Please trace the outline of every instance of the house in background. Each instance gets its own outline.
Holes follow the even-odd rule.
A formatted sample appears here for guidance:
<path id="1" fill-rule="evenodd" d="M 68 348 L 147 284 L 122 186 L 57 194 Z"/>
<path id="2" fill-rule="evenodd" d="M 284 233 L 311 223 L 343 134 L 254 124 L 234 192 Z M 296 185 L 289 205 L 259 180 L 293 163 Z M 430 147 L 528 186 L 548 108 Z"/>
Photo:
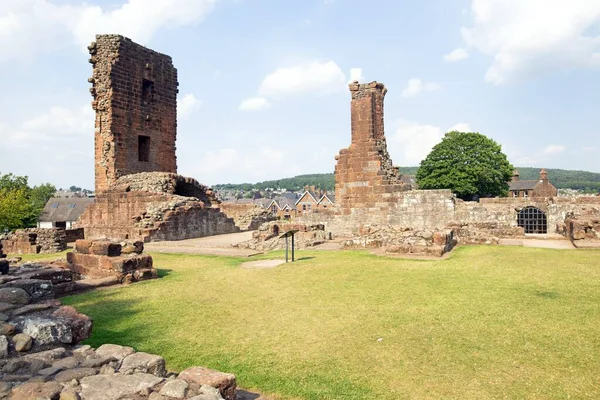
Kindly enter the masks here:
<path id="1" fill-rule="evenodd" d="M 40 214 L 38 221 L 38 228 L 56 228 L 71 229 L 73 224 L 78 220 L 80 216 L 90 204 L 94 203 L 94 198 L 81 197 L 61 198 L 54 197 L 49 200 Z"/>
<path id="2" fill-rule="evenodd" d="M 267 207 L 270 211 L 271 215 L 278 217 L 280 219 L 290 219 L 296 216 L 297 212 L 294 202 L 290 198 L 286 197 L 277 197 L 271 201 Z"/>
<path id="3" fill-rule="evenodd" d="M 318 201 L 317 206 L 317 210 L 326 209 L 331 207 L 334 206 L 335 200 L 335 196 L 334 194 L 324 193 Z"/>
<path id="4" fill-rule="evenodd" d="M 519 198 L 540 198 L 553 197 L 557 196 L 558 192 L 557 188 L 552 185 L 549 181 L 547 171 L 543 168 L 540 172 L 540 176 L 539 180 L 520 180 L 518 170 L 514 171 L 512 180 L 509 183 L 509 197 Z"/>
<path id="5" fill-rule="evenodd" d="M 314 191 L 306 190 L 298 199 L 295 204 L 295 206 L 299 213 L 304 214 L 313 212 L 313 210 L 316 210 L 321 196 Z"/>

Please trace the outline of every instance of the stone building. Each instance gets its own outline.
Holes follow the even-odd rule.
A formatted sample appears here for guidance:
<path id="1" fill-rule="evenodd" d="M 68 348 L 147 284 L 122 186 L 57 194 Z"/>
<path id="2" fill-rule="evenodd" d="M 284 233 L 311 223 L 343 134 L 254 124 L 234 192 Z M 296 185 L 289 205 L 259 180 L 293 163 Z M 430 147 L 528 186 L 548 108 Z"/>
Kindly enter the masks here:
<path id="1" fill-rule="evenodd" d="M 90 61 L 93 65 L 93 75 L 89 80 L 92 85 L 90 91 L 94 99 L 91 105 L 96 112 L 95 127 L 95 172 L 96 194 L 106 190 L 121 176 L 134 173 L 155 171 L 177 173 L 175 148 L 177 120 L 177 72 L 170 57 L 139 45 L 129 39 L 119 35 L 97 35 L 96 40 L 88 48 L 91 55 Z"/>
<path id="2" fill-rule="evenodd" d="M 509 183 L 509 197 L 518 198 L 538 198 L 553 197 L 557 196 L 558 192 L 557 188 L 552 185 L 549 181 L 547 171 L 543 168 L 540 172 L 540 176 L 539 180 L 519 180 L 520 175 L 517 170 L 514 171 L 512 180 Z"/>

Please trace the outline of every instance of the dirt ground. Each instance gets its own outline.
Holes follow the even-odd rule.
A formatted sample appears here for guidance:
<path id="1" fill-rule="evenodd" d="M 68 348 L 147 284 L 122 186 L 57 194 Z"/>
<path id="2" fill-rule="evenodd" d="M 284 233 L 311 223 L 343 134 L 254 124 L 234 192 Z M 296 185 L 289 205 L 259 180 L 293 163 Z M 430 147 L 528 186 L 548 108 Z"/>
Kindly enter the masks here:
<path id="1" fill-rule="evenodd" d="M 230 256 L 241 257 L 249 257 L 263 253 L 259 251 L 246 249 L 237 249 L 231 245 L 252 239 L 252 231 L 239 233 L 229 234 L 177 241 L 168 241 L 147 243 L 145 246 L 146 251 L 151 252 L 178 253 L 200 254 Z M 544 248 L 561 249 L 575 249 L 572 243 L 559 235 L 549 234 L 547 235 L 528 235 L 524 238 L 508 239 L 500 239 L 500 245 Z M 339 250 L 339 242 L 335 241 L 329 241 L 310 249 L 319 250 Z"/>

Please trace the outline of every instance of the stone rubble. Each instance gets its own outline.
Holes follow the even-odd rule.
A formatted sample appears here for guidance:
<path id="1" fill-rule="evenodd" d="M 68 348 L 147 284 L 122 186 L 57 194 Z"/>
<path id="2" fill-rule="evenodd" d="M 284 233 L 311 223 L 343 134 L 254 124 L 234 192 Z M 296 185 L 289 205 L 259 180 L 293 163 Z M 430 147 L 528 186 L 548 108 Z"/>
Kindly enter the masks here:
<path id="1" fill-rule="evenodd" d="M 63 251 L 67 248 L 67 238 L 65 230 L 59 229 L 27 228 L 29 229 L 21 229 L 17 230 L 13 233 L 0 235 L 0 242 L 2 245 L 5 253 L 16 254 L 28 254 L 51 253 L 55 253 Z"/>
<path id="2" fill-rule="evenodd" d="M 116 400 L 121 399 L 142 400 L 146 399 L 154 400 L 190 399 L 197 400 L 234 400 L 236 396 L 236 379 L 234 375 L 228 374 L 202 367 L 191 367 L 178 374 L 166 371 L 164 359 L 159 356 L 135 351 L 130 347 L 111 344 L 106 344 L 94 349 L 88 345 L 78 345 L 67 348 L 59 347 L 18 357 L 0 359 L 0 399 L 28 400 L 35 399 L 51 399 Z"/>
<path id="3" fill-rule="evenodd" d="M 316 246 L 330 240 L 330 234 L 326 232 L 323 225 L 319 224 L 315 224 L 311 225 L 298 223 L 284 223 L 276 221 L 263 224 L 254 232 L 251 240 L 233 245 L 233 247 L 247 249 L 262 251 L 266 251 L 285 248 L 286 240 L 278 236 L 290 230 L 298 230 L 294 237 L 295 247 L 299 249 Z M 288 238 L 289 245 L 291 246 L 291 242 Z"/>

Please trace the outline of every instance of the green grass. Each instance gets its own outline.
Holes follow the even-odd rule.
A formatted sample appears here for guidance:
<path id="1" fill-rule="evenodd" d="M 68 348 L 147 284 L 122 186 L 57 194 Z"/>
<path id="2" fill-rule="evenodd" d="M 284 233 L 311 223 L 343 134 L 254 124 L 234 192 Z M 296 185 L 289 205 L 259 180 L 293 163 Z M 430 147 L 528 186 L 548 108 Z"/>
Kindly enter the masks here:
<path id="1" fill-rule="evenodd" d="M 8 254 L 7 257 L 10 258 L 18 257 L 22 258 L 22 261 L 53 261 L 59 259 L 65 259 L 67 252 L 72 251 L 72 249 L 68 249 L 62 252 L 48 254 L 41 253 L 43 254 Z"/>
<path id="2" fill-rule="evenodd" d="M 239 386 L 288 399 L 471 399 L 522 398 L 535 399 L 600 398 L 600 251 L 588 250 L 559 250 L 482 246 L 457 248 L 449 259 L 433 261 L 391 259 L 354 251 L 343 252 L 301 251 L 301 261 L 266 270 L 239 269 L 241 259 L 205 256 L 153 254 L 163 279 L 135 284 L 125 288 L 103 290 L 63 299 L 94 319 L 94 330 L 88 344 L 117 343 L 164 356 L 171 371 L 198 364 L 237 374 Z"/>

